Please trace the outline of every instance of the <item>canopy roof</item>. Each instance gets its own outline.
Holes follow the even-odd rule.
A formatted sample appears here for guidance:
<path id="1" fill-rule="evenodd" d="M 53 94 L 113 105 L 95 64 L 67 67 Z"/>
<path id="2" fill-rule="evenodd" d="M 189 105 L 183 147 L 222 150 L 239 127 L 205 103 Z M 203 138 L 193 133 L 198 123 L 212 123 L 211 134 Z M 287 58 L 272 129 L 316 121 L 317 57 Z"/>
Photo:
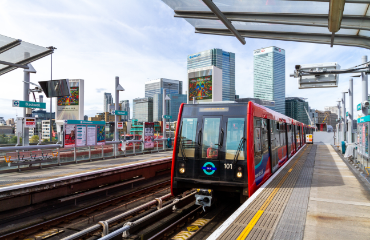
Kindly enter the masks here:
<path id="1" fill-rule="evenodd" d="M 310 1 L 300 0 L 295 1 L 287 0 L 248 0 L 246 1 L 238 0 L 199 0 L 161 0 L 173 9 L 175 13 L 175 17 L 185 18 L 190 24 L 194 26 L 196 33 L 220 35 L 235 36 L 245 45 L 244 37 L 317 43 L 321 43 L 335 45 L 356 46 L 370 49 L 370 9 L 369 11 L 370 0 L 331 0 L 314 0 Z"/>
<path id="2" fill-rule="evenodd" d="M 27 63 L 28 64 L 46 56 L 52 53 L 54 48 L 52 47 L 47 48 L 35 45 L 30 43 L 24 42 L 20 39 L 16 39 L 0 35 L 0 75 L 2 75 L 13 70 L 17 68 L 23 68 L 28 69 Z"/>

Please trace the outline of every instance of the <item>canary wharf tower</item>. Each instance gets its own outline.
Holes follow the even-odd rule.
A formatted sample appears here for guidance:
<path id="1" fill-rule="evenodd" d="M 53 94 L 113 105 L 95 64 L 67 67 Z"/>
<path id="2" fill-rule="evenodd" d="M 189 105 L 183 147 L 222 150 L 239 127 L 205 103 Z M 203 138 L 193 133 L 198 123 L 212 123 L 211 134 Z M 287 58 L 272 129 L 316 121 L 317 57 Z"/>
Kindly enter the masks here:
<path id="1" fill-rule="evenodd" d="M 285 114 L 285 50 L 274 46 L 265 48 L 254 50 L 254 97 L 259 99 L 266 100 L 275 101 L 275 107 L 268 107 L 280 113 Z"/>

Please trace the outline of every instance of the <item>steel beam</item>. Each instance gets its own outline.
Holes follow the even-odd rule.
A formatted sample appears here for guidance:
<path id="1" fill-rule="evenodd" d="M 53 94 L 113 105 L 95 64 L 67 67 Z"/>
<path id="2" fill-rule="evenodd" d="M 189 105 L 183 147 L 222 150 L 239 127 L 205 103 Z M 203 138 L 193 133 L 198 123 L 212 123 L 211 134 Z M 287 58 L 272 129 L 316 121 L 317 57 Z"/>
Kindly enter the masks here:
<path id="1" fill-rule="evenodd" d="M 0 48 L 0 54 L 9 50 L 21 44 L 22 40 L 18 39 L 5 45 L 1 47 Z"/>
<path id="2" fill-rule="evenodd" d="M 35 61 L 53 53 L 55 51 L 53 50 L 48 50 L 46 51 L 41 53 L 33 56 L 29 58 L 23 60 L 16 63 L 15 64 L 23 65 L 27 65 L 27 64 Z M 18 67 L 11 66 L 10 66 L 0 69 L 0 75 L 2 75 L 16 69 Z"/>
<path id="3" fill-rule="evenodd" d="M 229 21 L 219 9 L 211 0 L 202 0 L 208 7 L 217 17 L 233 34 L 244 46 L 246 44 L 245 40 L 235 28 L 232 24 L 231 21 Z"/>
<path id="4" fill-rule="evenodd" d="M 244 12 L 223 12 L 224 16 L 230 21 L 247 22 L 270 23 L 274 24 L 295 25 L 305 26 L 320 27 L 328 27 L 328 14 L 308 14 L 286 13 L 266 13 Z M 361 16 L 343 15 L 342 21 L 341 28 L 345 29 L 349 29 L 370 30 L 370 17 Z M 204 19 L 208 20 L 219 20 L 212 12 L 206 11 L 175 11 L 175 16 L 173 17 L 184 18 Z"/>
<path id="5" fill-rule="evenodd" d="M 29 69 L 29 67 L 27 65 L 19 64 L 12 63 L 4 61 L 1 61 L 0 59 L 0 64 L 6 65 L 17 68 Z"/>
<path id="6" fill-rule="evenodd" d="M 343 14 L 345 2 L 345 0 L 333 0 L 329 2 L 329 9 L 328 24 L 328 28 L 330 32 L 334 33 L 339 31 L 341 27 L 341 25 Z M 333 43 L 334 38 L 334 36 L 332 41 Z"/>
<path id="7" fill-rule="evenodd" d="M 239 33 L 244 37 L 253 38 L 268 39 L 301 42 L 317 43 L 326 44 L 331 44 L 331 34 L 321 34 L 307 33 L 285 32 L 259 31 L 249 31 L 239 30 Z M 361 36 L 343 35 L 339 35 L 337 34 L 335 38 L 335 45 L 352 46 L 360 47 L 370 49 L 370 38 Z M 196 28 L 195 31 L 197 33 L 217 35 L 232 36 L 232 35 L 229 31 L 224 29 L 202 28 Z"/>

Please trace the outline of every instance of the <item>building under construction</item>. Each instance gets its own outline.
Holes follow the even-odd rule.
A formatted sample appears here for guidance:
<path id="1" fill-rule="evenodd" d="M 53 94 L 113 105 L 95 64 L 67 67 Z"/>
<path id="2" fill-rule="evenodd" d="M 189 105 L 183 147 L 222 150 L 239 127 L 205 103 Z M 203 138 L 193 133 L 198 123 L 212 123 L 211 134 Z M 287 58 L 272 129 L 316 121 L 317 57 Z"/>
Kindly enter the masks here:
<path id="1" fill-rule="evenodd" d="M 308 115 L 309 107 L 308 102 L 306 102 L 304 98 L 296 97 L 287 97 L 285 101 L 285 107 L 286 115 L 296 120 L 306 124 L 309 125 L 311 124 L 309 120 Z"/>

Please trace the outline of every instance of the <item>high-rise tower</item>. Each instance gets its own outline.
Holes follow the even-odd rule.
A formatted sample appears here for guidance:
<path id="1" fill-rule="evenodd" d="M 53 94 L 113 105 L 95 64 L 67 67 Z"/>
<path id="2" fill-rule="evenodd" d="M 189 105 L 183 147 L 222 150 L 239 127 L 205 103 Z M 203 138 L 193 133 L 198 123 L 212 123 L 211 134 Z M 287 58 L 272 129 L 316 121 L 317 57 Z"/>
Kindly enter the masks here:
<path id="1" fill-rule="evenodd" d="M 110 112 L 109 106 L 111 105 L 109 104 L 113 104 L 113 99 L 111 93 L 106 93 L 105 91 L 104 96 L 104 112 Z"/>
<path id="2" fill-rule="evenodd" d="M 197 69 L 212 66 L 214 66 L 222 70 L 222 101 L 235 101 L 235 53 L 229 52 L 224 51 L 221 49 L 214 48 L 206 51 L 204 51 L 189 55 L 187 58 L 187 70 Z"/>
<path id="3" fill-rule="evenodd" d="M 285 50 L 274 46 L 265 48 L 254 50 L 254 97 L 259 99 L 266 100 L 275 101 L 275 107 L 268 107 L 280 113 L 285 114 Z"/>

